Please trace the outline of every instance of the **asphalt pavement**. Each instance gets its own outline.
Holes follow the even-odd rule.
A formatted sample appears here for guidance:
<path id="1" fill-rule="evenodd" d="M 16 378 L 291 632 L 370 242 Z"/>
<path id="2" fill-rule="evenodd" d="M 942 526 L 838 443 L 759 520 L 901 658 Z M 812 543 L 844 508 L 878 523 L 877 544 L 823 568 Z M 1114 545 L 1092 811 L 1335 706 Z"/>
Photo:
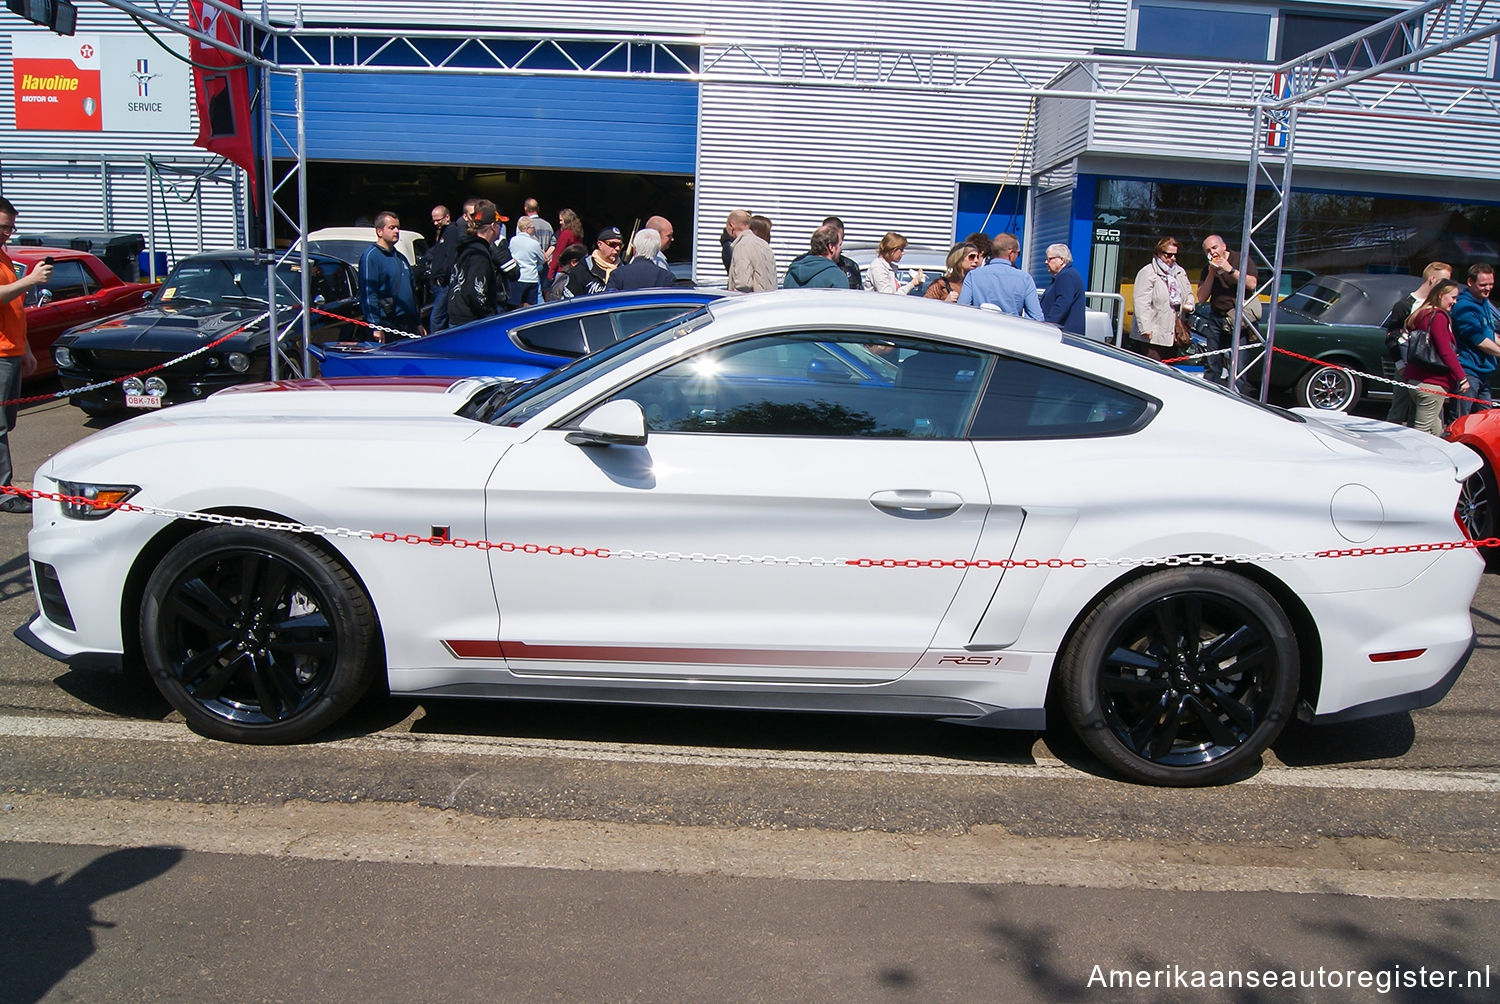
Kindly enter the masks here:
<path id="1" fill-rule="evenodd" d="M 143 680 L 65 670 L 10 637 L 34 612 L 23 545 L 28 519 L 0 514 L 0 963 L 6 1000 L 602 1000 L 964 1000 L 988 997 L 1059 1000 L 1495 1000 L 1500 932 L 1492 917 L 1500 891 L 1500 742 L 1496 738 L 1500 579 L 1487 575 L 1474 605 L 1480 645 L 1454 692 L 1435 708 L 1327 728 L 1291 727 L 1254 775 L 1235 785 L 1189 792 L 1152 789 L 1111 781 L 1067 735 L 990 732 L 926 722 L 844 717 L 377 699 L 365 702 L 336 733 L 298 747 L 242 748 L 197 738 Z M 41 460 L 90 430 L 75 408 L 54 402 L 26 407 L 12 440 L 23 481 Z"/>

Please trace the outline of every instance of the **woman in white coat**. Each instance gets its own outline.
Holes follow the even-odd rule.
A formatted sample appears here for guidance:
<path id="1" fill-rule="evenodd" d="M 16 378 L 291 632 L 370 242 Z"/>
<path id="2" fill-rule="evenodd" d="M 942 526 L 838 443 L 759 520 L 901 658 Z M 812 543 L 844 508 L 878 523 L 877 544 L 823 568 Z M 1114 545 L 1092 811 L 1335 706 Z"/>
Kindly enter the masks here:
<path id="1" fill-rule="evenodd" d="M 1175 346 L 1178 319 L 1191 312 L 1195 302 L 1193 287 L 1184 269 L 1177 263 L 1178 243 L 1174 238 L 1166 237 L 1158 241 L 1154 258 L 1136 274 L 1133 294 L 1134 306 L 1133 338 L 1147 342 L 1146 353 L 1153 359 L 1162 360 L 1182 354 Z"/>
<path id="2" fill-rule="evenodd" d="M 926 279 L 922 269 L 914 269 L 906 283 L 899 282 L 896 271 L 908 242 L 904 236 L 894 232 L 887 232 L 881 241 L 876 256 L 866 270 L 863 280 L 864 289 L 883 293 L 908 294 Z"/>

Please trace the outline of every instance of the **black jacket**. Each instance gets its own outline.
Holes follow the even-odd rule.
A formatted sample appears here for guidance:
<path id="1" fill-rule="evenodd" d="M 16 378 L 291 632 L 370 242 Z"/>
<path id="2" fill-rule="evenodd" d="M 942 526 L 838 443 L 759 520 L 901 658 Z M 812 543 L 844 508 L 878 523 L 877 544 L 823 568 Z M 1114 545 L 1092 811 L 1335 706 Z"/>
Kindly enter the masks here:
<path id="1" fill-rule="evenodd" d="M 519 267 L 504 244 L 494 245 L 475 235 L 466 235 L 456 248 L 455 262 L 450 273 L 448 310 L 451 327 L 498 313 L 507 300 L 506 280 L 519 275 Z"/>
<path id="2" fill-rule="evenodd" d="M 568 288 L 572 296 L 583 296 L 603 292 L 607 288 L 608 276 L 600 267 L 596 257 L 591 254 L 572 268 L 569 277 Z"/>

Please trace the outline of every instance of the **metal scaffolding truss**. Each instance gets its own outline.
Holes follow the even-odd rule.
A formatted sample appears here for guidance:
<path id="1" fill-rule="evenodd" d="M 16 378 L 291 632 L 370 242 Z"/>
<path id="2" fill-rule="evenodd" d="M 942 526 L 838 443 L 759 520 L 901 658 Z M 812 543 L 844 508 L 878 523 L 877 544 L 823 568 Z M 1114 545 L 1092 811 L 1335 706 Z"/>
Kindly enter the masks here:
<path id="1" fill-rule="evenodd" d="M 223 49 L 261 71 L 263 190 L 274 195 L 296 187 L 297 219 L 266 198 L 267 242 L 273 245 L 277 219 L 306 234 L 304 75 L 311 73 L 399 73 L 691 80 L 699 84 L 888 90 L 1248 111 L 1255 122 L 1249 151 L 1241 257 L 1255 256 L 1278 273 L 1282 264 L 1298 119 L 1312 114 L 1382 115 L 1440 121 L 1457 115 L 1494 122 L 1500 109 L 1500 80 L 1415 71 L 1427 60 L 1500 34 L 1500 0 L 1427 0 L 1353 35 L 1280 65 L 1163 58 L 1119 53 L 1079 53 L 1061 46 L 1016 55 L 978 47 L 864 46 L 698 36 L 485 32 L 457 26 L 416 31 L 274 23 L 213 0 L 201 4 L 241 23 L 243 47 L 226 45 L 196 29 L 187 0 L 95 0 L 130 15 L 144 30 L 151 24 Z M 291 76 L 294 108 L 273 113 L 268 96 L 271 76 Z M 308 321 L 303 315 L 300 358 L 282 350 L 272 354 L 273 376 L 283 361 L 296 372 L 306 372 Z M 1275 207 L 1263 217 L 1254 219 L 1255 191 L 1264 185 L 1274 191 Z M 295 152 L 295 161 L 275 178 L 272 155 L 277 140 Z M 1286 139 L 1281 149 L 1267 150 L 1265 139 L 1273 127 Z M 1268 343 L 1275 337 L 1275 298 L 1267 315 Z M 1232 356 L 1235 374 L 1241 369 L 1237 335 Z M 1274 241 L 1261 237 L 1274 220 Z"/>

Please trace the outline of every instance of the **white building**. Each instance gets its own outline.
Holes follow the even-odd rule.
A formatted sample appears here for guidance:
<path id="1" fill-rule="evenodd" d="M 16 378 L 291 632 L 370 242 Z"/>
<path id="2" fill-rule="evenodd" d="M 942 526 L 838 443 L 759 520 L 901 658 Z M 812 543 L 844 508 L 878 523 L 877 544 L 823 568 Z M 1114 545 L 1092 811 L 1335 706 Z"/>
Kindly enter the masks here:
<path id="1" fill-rule="evenodd" d="M 570 0 L 441 2 L 423 13 L 449 27 L 414 36 L 410 3 L 382 0 L 245 1 L 250 15 L 299 29 L 270 51 L 282 67 L 303 63 L 309 226 L 345 224 L 390 207 L 424 230 L 431 205 L 488 196 L 514 217 L 525 197 L 539 198 L 546 216 L 571 206 L 593 231 L 663 213 L 677 225 L 676 258 L 691 253 L 697 274 L 710 282 L 722 276 L 717 237 L 727 212 L 740 207 L 772 217 L 778 261 L 790 262 L 825 215 L 840 215 L 852 241 L 874 241 L 892 229 L 918 244 L 945 245 L 974 231 L 1020 233 L 1036 272 L 1046 243 L 1066 241 L 1094 289 L 1113 289 L 1132 276 L 1160 235 L 1177 235 L 1187 250 L 1210 231 L 1238 240 L 1253 127 L 1244 109 L 1194 107 L 1190 97 L 1245 98 L 1272 66 L 1416 6 L 1409 3 L 1257 2 L 1253 0 L 935 0 L 916 6 L 854 0 L 623 0 L 607 5 Z M 1366 81 L 1299 117 L 1286 266 L 1310 271 L 1415 270 L 1432 257 L 1463 264 L 1500 257 L 1500 121 L 1494 35 L 1425 61 L 1410 74 Z M 154 129 L 124 120 L 110 102 L 140 84 L 106 69 L 100 121 L 90 130 L 55 128 L 18 104 L 12 73 L 0 74 L 0 191 L 19 205 L 28 231 L 140 230 L 170 256 L 251 240 L 243 175 L 195 149 L 192 111 Z M 186 94 L 187 72 L 120 7 L 100 0 L 79 0 L 77 40 L 117 68 L 148 58 L 158 93 Z M 32 59 L 57 37 L 0 12 L 0 60 Z M 1152 70 L 1109 64 L 1108 53 L 1213 60 L 1237 72 L 1167 61 Z M 295 109 L 294 78 L 274 73 L 268 83 L 273 109 Z M 1026 96 L 1023 86 L 1092 91 L 1095 101 Z M 1495 20 L 1481 4 L 1458 4 L 1445 15 Z M 165 46 L 185 47 L 167 28 L 147 26 Z M 294 129 L 274 145 L 277 158 L 291 156 Z M 294 185 L 277 196 L 296 219 Z M 655 41 L 621 47 L 620 35 Z M 1388 52 L 1409 51 L 1399 35 Z"/>

